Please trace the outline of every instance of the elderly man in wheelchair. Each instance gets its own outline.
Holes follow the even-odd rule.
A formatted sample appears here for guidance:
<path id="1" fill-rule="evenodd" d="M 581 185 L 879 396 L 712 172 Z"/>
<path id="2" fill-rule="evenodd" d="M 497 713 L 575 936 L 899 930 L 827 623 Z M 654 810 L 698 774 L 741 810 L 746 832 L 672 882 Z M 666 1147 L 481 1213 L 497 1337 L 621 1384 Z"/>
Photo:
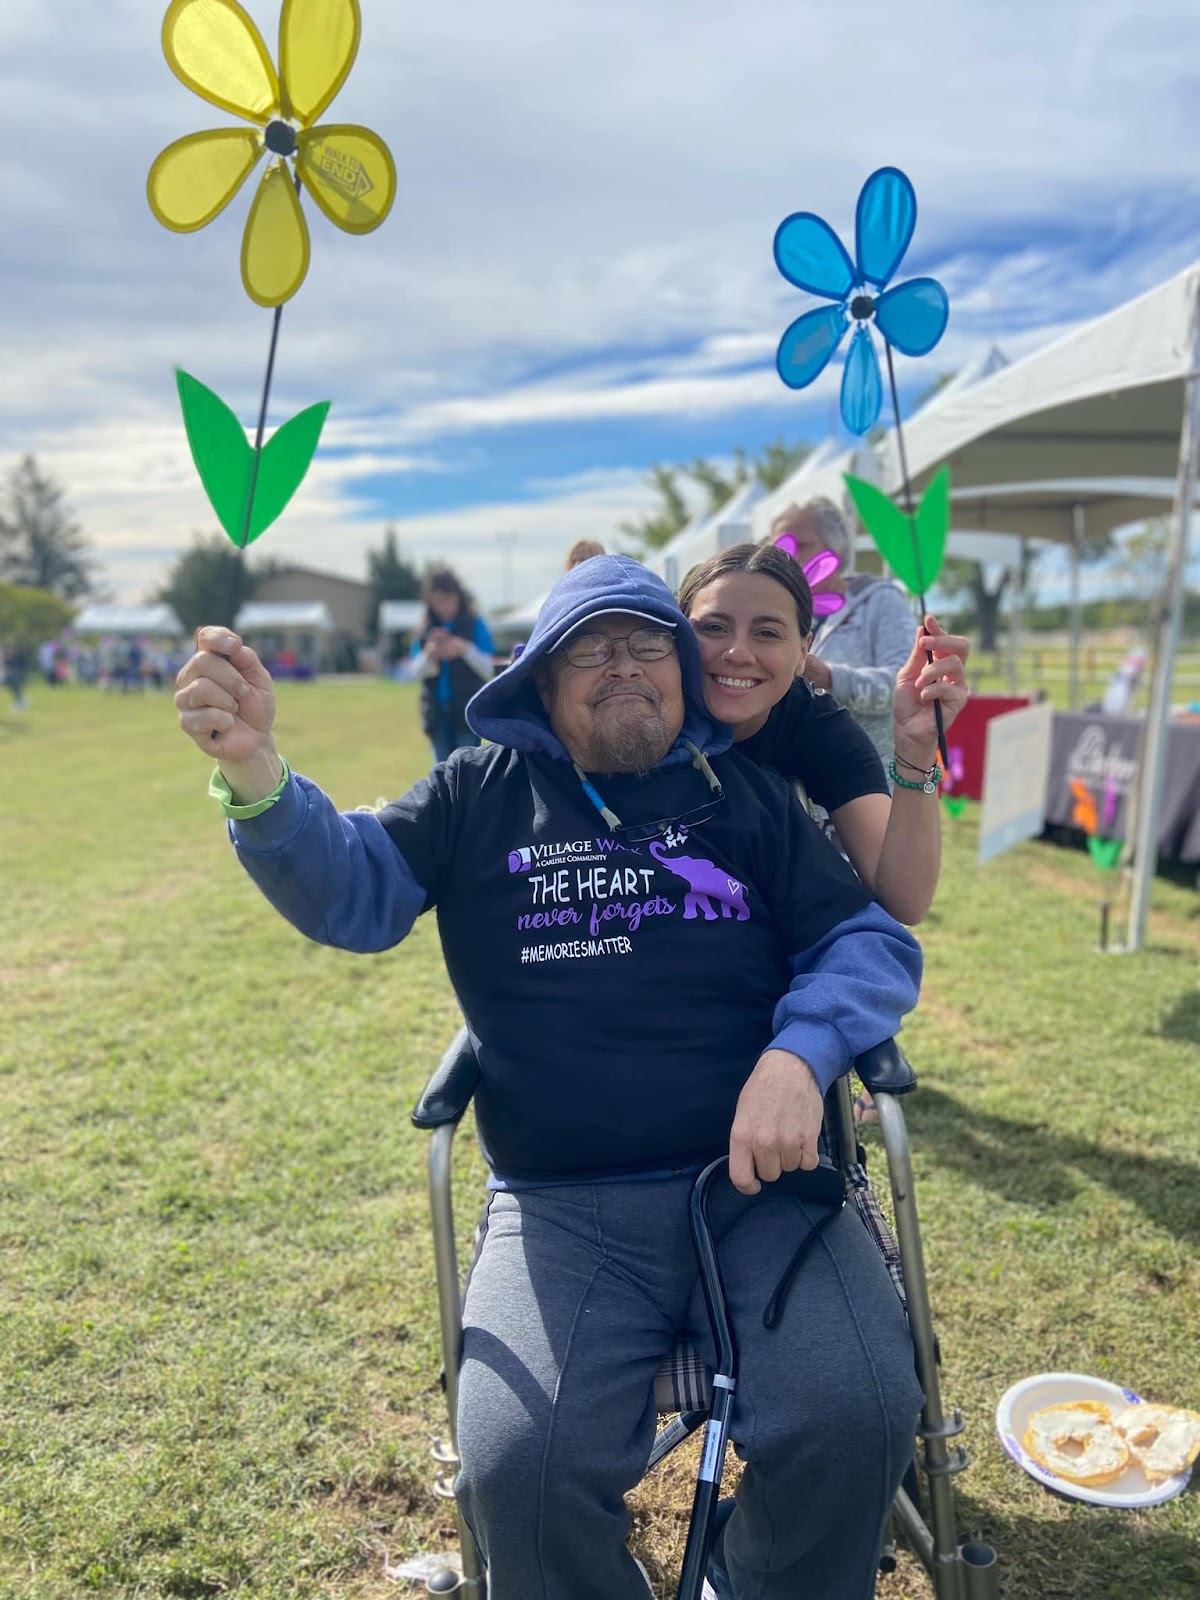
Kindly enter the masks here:
<path id="1" fill-rule="evenodd" d="M 710 1222 L 740 1361 L 730 1432 L 745 1469 L 712 1543 L 707 1581 L 721 1600 L 861 1600 L 872 1593 L 886 1515 L 911 1457 L 922 1397 L 903 1309 L 868 1231 L 834 1199 L 818 1143 L 826 1095 L 854 1058 L 892 1036 L 917 997 L 921 952 L 909 933 L 878 908 L 780 780 L 729 750 L 729 733 L 704 711 L 697 644 L 667 588 L 635 561 L 605 555 L 566 573 L 548 597 L 523 655 L 474 697 L 470 721 L 488 745 L 459 751 L 381 813 L 339 813 L 314 783 L 292 774 L 274 746 L 271 680 L 253 653 L 225 629 L 202 629 L 176 694 L 183 729 L 220 764 L 214 780 L 240 860 L 276 908 L 312 939 L 364 952 L 393 946 L 435 905 L 445 956 L 477 1062 L 476 1121 L 492 1175 L 487 1213 L 465 1300 L 457 1389 L 458 1501 L 482 1556 L 491 1600 L 645 1600 L 646 1580 L 627 1548 L 625 1494 L 644 1474 L 654 1438 L 653 1374 L 681 1330 L 711 1345 L 688 1220 L 695 1176 L 725 1153 L 729 1169 L 710 1192 Z"/>

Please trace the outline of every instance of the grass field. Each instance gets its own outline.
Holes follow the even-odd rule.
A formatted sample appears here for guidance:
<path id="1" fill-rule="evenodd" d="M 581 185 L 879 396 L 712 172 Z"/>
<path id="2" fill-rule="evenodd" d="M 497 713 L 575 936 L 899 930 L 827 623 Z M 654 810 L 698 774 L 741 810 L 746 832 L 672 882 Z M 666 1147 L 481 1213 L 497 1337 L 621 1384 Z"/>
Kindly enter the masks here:
<path id="1" fill-rule="evenodd" d="M 383 1561 L 451 1544 L 452 1518 L 428 1493 L 427 1441 L 441 1427 L 432 1269 L 425 1221 L 424 1140 L 408 1127 L 408 1108 L 457 1021 L 430 921 L 400 951 L 363 959 L 307 945 L 271 912 L 236 866 L 205 788 L 205 763 L 174 729 L 170 699 L 37 689 L 23 718 L 0 713 L 0 1272 L 0 1596 L 32 1600 L 213 1595 L 354 1600 L 417 1592 L 386 1580 Z M 980 870 L 970 814 L 950 824 L 940 901 L 924 929 L 928 980 L 904 1041 L 923 1082 L 909 1112 L 948 1401 L 963 1405 L 974 1466 L 959 1482 L 963 1529 L 998 1546 L 1008 1600 L 1181 1600 L 1200 1591 L 1200 1497 L 1194 1491 L 1148 1513 L 1113 1514 L 1050 1496 L 1008 1462 L 995 1442 L 991 1413 L 1007 1385 L 1029 1372 L 1062 1367 L 1114 1377 L 1159 1400 L 1200 1408 L 1200 1124 L 1200 898 L 1183 879 L 1156 883 L 1148 951 L 1131 959 L 1097 954 L 1097 880 L 1088 856 L 1033 842 Z M 427 764 L 412 689 L 355 680 L 283 687 L 278 730 L 283 751 L 348 807 L 401 791 Z M 683 1453 L 635 1496 L 635 1539 L 663 1594 L 670 1593 L 691 1486 Z M 881 1600 L 926 1600 L 930 1588 L 910 1559 L 880 1585 Z M 465 1222 L 478 1204 L 480 1174 L 470 1139 L 461 1138 L 459 1216 Z"/>
<path id="2" fill-rule="evenodd" d="M 1030 634 L 1025 637 L 1016 663 L 1020 695 L 1038 691 L 1056 708 L 1067 709 L 1071 704 L 1070 683 L 1071 671 L 1069 650 L 1056 638 Z M 1079 707 L 1100 703 L 1114 672 L 1128 653 L 1129 645 L 1112 641 L 1101 635 L 1086 635 L 1079 659 Z M 973 689 L 980 694 L 1008 694 L 1010 682 L 1010 659 L 1003 648 L 993 653 L 972 651 L 969 674 Z M 1195 640 L 1184 640 L 1175 661 L 1173 702 L 1180 705 L 1200 701 L 1200 660 Z M 1150 663 L 1130 701 L 1129 710 L 1145 711 L 1149 703 L 1152 677 Z"/>

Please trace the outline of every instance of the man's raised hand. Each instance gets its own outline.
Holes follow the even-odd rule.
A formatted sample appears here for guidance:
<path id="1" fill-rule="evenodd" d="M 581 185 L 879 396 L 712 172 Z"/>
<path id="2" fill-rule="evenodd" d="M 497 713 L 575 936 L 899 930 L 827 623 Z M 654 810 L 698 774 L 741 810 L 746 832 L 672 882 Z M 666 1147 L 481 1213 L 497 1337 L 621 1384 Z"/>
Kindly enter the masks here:
<path id="1" fill-rule="evenodd" d="M 228 628 L 200 627 L 195 633 L 196 650 L 177 675 L 175 700 L 181 728 L 203 752 L 216 759 L 240 803 L 250 803 L 269 794 L 277 785 L 283 770 L 272 737 L 275 703 L 272 679 L 253 650 Z"/>

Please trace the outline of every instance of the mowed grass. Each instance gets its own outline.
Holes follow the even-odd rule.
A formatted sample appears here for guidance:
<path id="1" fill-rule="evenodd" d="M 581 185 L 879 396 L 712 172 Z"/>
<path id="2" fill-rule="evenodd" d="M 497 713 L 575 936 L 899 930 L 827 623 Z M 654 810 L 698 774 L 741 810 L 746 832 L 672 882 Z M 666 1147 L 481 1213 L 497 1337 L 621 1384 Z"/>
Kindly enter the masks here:
<path id="1" fill-rule="evenodd" d="M 364 959 L 310 946 L 278 919 L 237 868 L 206 786 L 206 763 L 176 730 L 169 698 L 36 689 L 23 718 L 0 712 L 0 1273 L 0 1597 L 237 1595 L 365 1600 L 412 1591 L 385 1578 L 384 1563 L 453 1544 L 453 1517 L 429 1492 L 428 1439 L 443 1429 L 422 1138 L 408 1126 L 409 1107 L 457 1022 L 431 919 L 399 951 Z M 947 1400 L 965 1409 L 973 1467 L 958 1483 L 962 1531 L 996 1543 L 1010 1599 L 1184 1597 L 1200 1591 L 1200 1501 L 1194 1491 L 1147 1513 L 1101 1511 L 1047 1494 L 1005 1459 L 993 1435 L 995 1401 L 1017 1377 L 1055 1367 L 1108 1375 L 1154 1398 L 1200 1409 L 1200 1134 L 1194 1109 L 1200 1092 L 1200 899 L 1183 878 L 1156 883 L 1149 950 L 1128 959 L 1096 952 L 1098 880 L 1088 857 L 1034 842 L 978 869 L 971 814 L 950 823 L 939 904 L 924 928 L 928 979 L 903 1041 L 923 1080 L 909 1111 Z M 339 681 L 281 689 L 280 747 L 346 807 L 400 792 L 428 764 L 411 687 Z M 672 1593 L 691 1494 L 684 1451 L 634 1496 L 635 1540 L 663 1595 Z M 458 1162 L 460 1232 L 467 1234 L 482 1191 L 478 1157 L 464 1132 Z M 931 1589 L 906 1557 L 883 1600 L 925 1600 Z"/>

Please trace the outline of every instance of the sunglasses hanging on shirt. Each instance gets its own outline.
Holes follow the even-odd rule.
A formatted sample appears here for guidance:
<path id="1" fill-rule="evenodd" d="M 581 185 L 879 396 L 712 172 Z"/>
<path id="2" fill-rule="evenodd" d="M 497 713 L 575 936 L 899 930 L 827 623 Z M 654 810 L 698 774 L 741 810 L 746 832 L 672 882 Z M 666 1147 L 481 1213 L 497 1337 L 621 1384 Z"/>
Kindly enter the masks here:
<path id="1" fill-rule="evenodd" d="M 706 757 L 689 739 L 684 744 L 692 758 L 692 764 L 705 778 L 711 792 L 708 801 L 689 811 L 652 822 L 626 825 L 608 806 L 578 763 L 573 761 L 572 765 L 585 794 L 609 827 L 621 835 L 626 843 L 633 844 L 662 839 L 670 849 L 687 840 L 689 831 L 712 818 L 725 798 L 724 790 Z"/>

